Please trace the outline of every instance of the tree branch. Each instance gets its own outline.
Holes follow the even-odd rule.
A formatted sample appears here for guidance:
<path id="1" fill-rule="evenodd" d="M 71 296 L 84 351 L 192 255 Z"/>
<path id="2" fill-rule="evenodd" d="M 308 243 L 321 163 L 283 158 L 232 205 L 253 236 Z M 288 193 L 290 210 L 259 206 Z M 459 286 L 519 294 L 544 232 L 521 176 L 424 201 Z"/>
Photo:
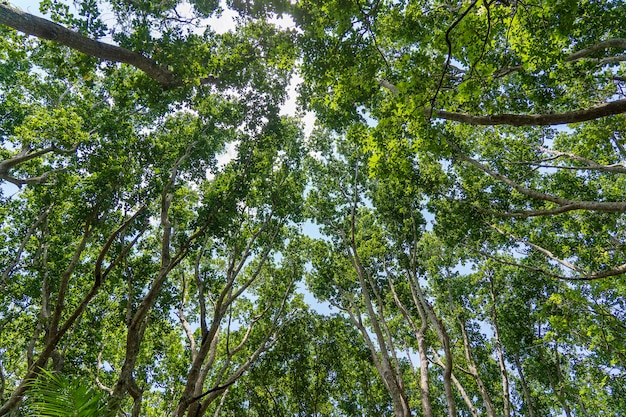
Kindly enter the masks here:
<path id="1" fill-rule="evenodd" d="M 491 225 L 491 227 L 502 235 L 507 236 L 524 245 L 529 246 L 545 255 L 545 256 L 563 266 L 571 270 L 580 273 L 578 274 L 588 275 L 587 272 L 579 268 L 567 261 L 559 258 L 555 256 L 552 252 L 542 247 L 527 240 L 518 237 L 510 233 L 508 233 L 494 225 Z"/>
<path id="2" fill-rule="evenodd" d="M 427 108 L 423 111 L 426 115 L 435 118 L 448 120 L 473 125 L 493 126 L 498 125 L 525 126 L 545 126 L 576 123 L 599 119 L 605 117 L 626 113 L 626 99 L 622 99 L 593 106 L 588 108 L 562 113 L 534 114 L 510 114 L 506 113 L 482 116 L 478 116 L 464 113 L 452 112 Z"/>
<path id="3" fill-rule="evenodd" d="M 176 88 L 184 85 L 184 81 L 168 69 L 142 54 L 117 46 L 94 40 L 51 21 L 29 14 L 2 2 L 0 6 L 0 24 L 7 26 L 24 33 L 42 39 L 51 40 L 65 46 L 93 57 L 107 61 L 123 63 L 136 67 L 147 75 L 161 84 L 164 89 Z M 213 84 L 218 81 L 212 76 L 200 79 L 201 84 Z"/>
<path id="4" fill-rule="evenodd" d="M 599 42 L 589 47 L 572 54 L 565 58 L 565 62 L 570 62 L 584 58 L 592 54 L 597 51 L 602 50 L 609 48 L 615 48 L 626 49 L 626 39 L 622 38 L 616 38 L 603 41 Z"/>
<path id="5" fill-rule="evenodd" d="M 47 209 L 43 211 L 33 224 L 28 229 L 21 242 L 19 247 L 13 256 L 13 260 L 9 266 L 2 272 L 0 283 L 2 284 L 6 284 L 6 281 L 12 273 L 15 268 L 19 263 L 21 259 L 21 256 L 27 244 L 31 237 L 39 226 L 46 218 L 50 212 L 54 204 L 53 202 Z"/>
<path id="6" fill-rule="evenodd" d="M 515 72 L 523 70 L 523 66 L 521 65 L 517 65 L 509 67 L 503 68 L 502 68 L 497 71 L 493 73 L 492 77 L 495 79 L 505 77 L 505 76 Z"/>
<path id="7" fill-rule="evenodd" d="M 626 211 L 626 203 L 622 202 L 600 201 L 579 201 L 567 199 L 527 188 L 492 170 L 485 165 L 470 157 L 464 154 L 456 144 L 448 140 L 446 141 L 456 152 L 457 158 L 468 163 L 483 172 L 495 179 L 502 182 L 524 195 L 531 198 L 556 203 L 559 207 L 553 209 L 513 213 L 502 214 L 502 216 L 509 217 L 529 217 L 550 214 L 557 214 L 575 210 L 582 210 L 602 212 L 622 212 Z"/>
<path id="8" fill-rule="evenodd" d="M 611 269 L 586 275 L 570 277 L 557 274 L 541 268 L 523 264 L 516 262 L 504 259 L 500 257 L 492 255 L 482 251 L 474 251 L 484 257 L 504 265 L 517 267 L 528 270 L 561 280 L 568 281 L 591 281 L 599 279 L 612 277 L 626 273 L 626 264 L 620 265 Z"/>
<path id="9" fill-rule="evenodd" d="M 525 218 L 555 215 L 577 210 L 585 210 L 592 211 L 589 209 L 584 207 L 576 203 L 574 203 L 550 209 L 538 210 L 529 210 L 514 212 L 499 212 L 494 210 L 486 209 L 475 204 L 471 205 L 475 208 L 483 213 L 505 218 Z"/>
<path id="10" fill-rule="evenodd" d="M 544 167 L 560 169 L 585 170 L 592 170 L 615 173 L 626 173 L 626 167 L 623 163 L 619 163 L 608 165 L 603 165 L 596 162 L 573 153 L 558 151 L 539 146 L 538 149 L 543 152 L 553 155 L 555 155 L 547 160 L 553 160 L 562 157 L 566 157 L 585 164 L 587 166 L 581 167 L 551 165 L 544 165 L 539 162 L 545 162 L 545 160 L 534 162 L 528 162 L 528 164 L 534 165 L 540 167 Z"/>

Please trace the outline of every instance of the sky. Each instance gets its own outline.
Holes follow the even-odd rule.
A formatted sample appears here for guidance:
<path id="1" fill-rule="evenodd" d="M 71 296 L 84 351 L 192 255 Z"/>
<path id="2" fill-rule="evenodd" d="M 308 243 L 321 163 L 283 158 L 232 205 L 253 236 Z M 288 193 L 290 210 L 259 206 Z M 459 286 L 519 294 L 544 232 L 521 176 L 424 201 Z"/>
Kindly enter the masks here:
<path id="1" fill-rule="evenodd" d="M 301 77 L 296 73 L 289 87 L 289 97 L 281 109 L 281 114 L 292 116 L 302 116 L 305 135 L 309 135 L 313 128 L 315 120 L 313 113 L 309 112 L 302 115 L 298 112 L 296 101 L 297 97 L 297 87 L 302 81 Z M 208 25 L 217 33 L 225 33 L 236 28 L 236 14 L 223 5 L 224 11 L 220 16 L 203 20 L 201 25 L 195 32 L 202 33 Z M 317 313 L 326 315 L 338 312 L 327 303 L 320 303 L 306 288 L 305 283 L 301 282 L 298 285 L 298 292 L 304 295 L 304 301 Z M 39 0 L 15 0 L 11 2 L 13 6 L 32 14 L 44 17 L 39 11 Z M 236 156 L 236 144 L 229 145 L 224 153 L 216 158 L 219 164 L 225 164 Z M 303 226 L 303 232 L 309 236 L 316 238 L 322 237 L 318 227 L 308 220 Z M 272 21 L 277 25 L 284 28 L 295 27 L 293 22 L 288 16 Z M 0 184 L 0 186 L 5 196 L 9 196 L 19 191 L 14 185 L 5 183 Z M 187 4 L 179 6 L 178 11 L 183 16 L 191 14 L 191 6 Z M 491 329 L 481 323 L 482 333 L 490 334 Z M 418 362 L 414 352 L 410 352 L 414 363 Z M 469 271 L 468 267 L 460 267 L 461 272 Z M 106 10 L 103 14 L 103 19 L 106 24 L 107 16 Z M 113 43 L 111 39 L 104 38 L 103 41 Z M 400 356 L 404 357 L 407 354 L 403 352 Z M 115 18 L 110 12 L 110 19 Z M 432 220 L 431 214 L 428 220 Z"/>
<path id="2" fill-rule="evenodd" d="M 196 32 L 201 33 L 209 26 L 217 33 L 225 33 L 236 28 L 236 13 L 221 4 L 224 10 L 220 16 L 216 16 L 203 20 Z M 282 115 L 299 116 L 296 102 L 297 96 L 297 87 L 302 81 L 301 77 L 296 73 L 289 87 L 289 95 L 287 100 L 280 110 Z M 40 0 L 12 0 L 11 4 L 21 10 L 42 17 L 48 17 L 40 13 L 39 8 Z M 306 289 L 303 284 L 298 284 L 299 291 L 304 294 L 305 300 L 313 309 L 322 314 L 328 314 L 330 310 L 328 305 L 319 303 Z M 217 158 L 219 164 L 224 164 L 236 156 L 236 144 L 229 145 L 224 153 Z M 309 135 L 312 131 L 315 119 L 312 112 L 307 112 L 302 117 L 305 135 Z M 7 182 L 1 182 L 0 188 L 5 196 L 11 196 L 19 192 L 19 188 Z M 308 222 L 303 225 L 303 232 L 313 237 L 320 237 L 319 230 L 316 225 Z M 287 17 L 273 19 L 272 23 L 284 28 L 295 27 L 293 21 Z M 177 11 L 183 16 L 191 14 L 191 6 L 187 3 L 179 6 Z M 103 19 L 106 24 L 107 12 L 103 11 Z M 113 43 L 111 39 L 103 38 L 104 42 Z M 113 15 L 109 12 L 111 20 Z"/>
<path id="3" fill-rule="evenodd" d="M 200 25 L 194 32 L 199 33 L 203 33 L 206 27 L 211 27 L 212 30 L 220 34 L 235 29 L 236 25 L 236 19 L 237 13 L 227 8 L 224 1 L 222 1 L 223 12 L 218 16 L 214 16 L 208 19 L 203 19 Z M 289 87 L 289 97 L 282 108 L 281 113 L 285 115 L 295 116 L 298 114 L 296 101 L 297 97 L 296 87 L 302 82 L 301 77 L 296 72 Z M 15 7 L 32 14 L 42 17 L 47 17 L 40 13 L 39 8 L 40 0 L 14 0 L 10 3 Z M 284 15 L 280 18 L 270 19 L 270 22 L 282 28 L 294 28 L 295 24 L 289 16 Z M 303 115 L 304 130 L 307 135 L 312 131 L 314 123 L 314 116 L 312 112 L 308 112 Z M 184 3 L 178 6 L 177 10 L 181 16 L 191 15 L 192 6 L 188 3 Z M 102 17 L 104 22 L 107 23 L 107 15 L 110 19 L 114 19 L 113 13 L 103 10 Z M 103 38 L 105 42 L 113 43 L 111 39 Z"/>

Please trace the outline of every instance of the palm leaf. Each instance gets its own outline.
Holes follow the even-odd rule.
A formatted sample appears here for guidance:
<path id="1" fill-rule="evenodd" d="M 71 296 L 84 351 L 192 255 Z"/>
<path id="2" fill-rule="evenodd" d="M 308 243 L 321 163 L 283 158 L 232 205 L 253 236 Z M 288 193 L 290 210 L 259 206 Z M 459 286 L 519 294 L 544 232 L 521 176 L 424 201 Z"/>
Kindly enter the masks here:
<path id="1" fill-rule="evenodd" d="M 77 380 L 72 380 L 61 374 L 42 370 L 41 376 L 30 384 L 30 389 L 25 404 L 27 414 L 31 416 L 46 417 L 98 417 L 106 415 L 106 393 L 97 390 L 85 381 Z"/>

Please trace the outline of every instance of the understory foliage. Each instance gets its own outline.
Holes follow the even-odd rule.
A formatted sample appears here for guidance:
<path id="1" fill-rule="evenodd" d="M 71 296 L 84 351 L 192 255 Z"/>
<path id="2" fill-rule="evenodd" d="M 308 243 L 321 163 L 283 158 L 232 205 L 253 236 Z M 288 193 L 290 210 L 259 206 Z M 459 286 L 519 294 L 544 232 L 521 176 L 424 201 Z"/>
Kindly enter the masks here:
<path id="1" fill-rule="evenodd" d="M 619 1 L 536 0 L 410 1 L 380 0 L 218 1 L 43 0 L 37 10 L 20 0 L 0 5 L 0 416 L 426 416 L 607 416 L 626 415 L 626 3 Z M 227 31 L 211 25 L 219 15 L 235 15 Z M 317 120 L 311 130 L 304 124 L 306 112 Z"/>

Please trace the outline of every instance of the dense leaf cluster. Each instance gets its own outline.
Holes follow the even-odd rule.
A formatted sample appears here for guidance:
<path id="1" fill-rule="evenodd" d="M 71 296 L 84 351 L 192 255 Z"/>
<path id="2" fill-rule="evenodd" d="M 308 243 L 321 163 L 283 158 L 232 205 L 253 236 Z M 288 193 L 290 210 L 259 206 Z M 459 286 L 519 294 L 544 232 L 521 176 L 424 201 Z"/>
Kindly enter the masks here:
<path id="1" fill-rule="evenodd" d="M 626 152 L 626 3 L 618 1 L 393 1 L 381 0 L 261 1 L 40 1 L 40 17 L 14 3 L 0 6 L 0 415 L 283 416 L 603 416 L 626 414 L 625 196 Z M 207 23 L 227 9 L 236 14 L 231 31 L 217 31 Z M 284 115 L 289 89 L 296 82 L 299 108 L 294 117 Z M 312 133 L 304 135 L 303 112 L 312 111 L 317 121 Z M 305 302 L 315 296 L 318 312 Z"/>

